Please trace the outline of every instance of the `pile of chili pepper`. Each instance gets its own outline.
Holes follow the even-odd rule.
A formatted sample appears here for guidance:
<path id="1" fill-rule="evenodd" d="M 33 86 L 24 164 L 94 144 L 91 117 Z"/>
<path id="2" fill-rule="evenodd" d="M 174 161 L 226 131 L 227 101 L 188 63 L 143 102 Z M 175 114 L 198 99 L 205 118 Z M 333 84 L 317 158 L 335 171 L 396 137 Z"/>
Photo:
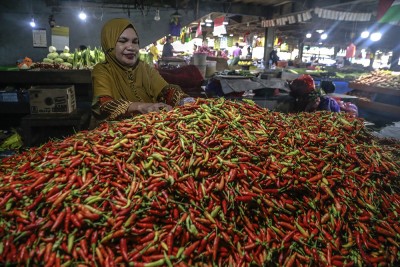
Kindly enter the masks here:
<path id="1" fill-rule="evenodd" d="M 2 160 L 0 171 L 0 265 L 41 266 L 213 266 L 399 266 L 400 220 L 399 160 L 392 151 L 378 144 L 364 126 L 362 119 L 353 117 L 346 113 L 319 112 L 292 114 L 283 114 L 262 108 L 249 101 L 231 101 L 220 99 L 198 99 L 194 104 L 178 107 L 169 112 L 151 113 L 120 121 L 104 123 L 94 130 L 79 132 L 62 140 L 53 140 L 43 145 Z"/>

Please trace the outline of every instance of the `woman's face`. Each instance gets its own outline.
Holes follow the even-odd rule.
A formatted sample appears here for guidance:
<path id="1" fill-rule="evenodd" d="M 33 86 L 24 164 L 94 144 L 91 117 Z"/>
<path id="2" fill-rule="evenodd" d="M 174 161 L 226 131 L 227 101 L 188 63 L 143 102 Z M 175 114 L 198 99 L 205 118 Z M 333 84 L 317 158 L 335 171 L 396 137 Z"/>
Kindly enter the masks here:
<path id="1" fill-rule="evenodd" d="M 123 32 L 118 39 L 115 48 L 116 58 L 119 62 L 125 66 L 131 67 L 135 66 L 139 59 L 139 40 L 137 35 L 133 28 L 128 28 L 123 31 Z"/>

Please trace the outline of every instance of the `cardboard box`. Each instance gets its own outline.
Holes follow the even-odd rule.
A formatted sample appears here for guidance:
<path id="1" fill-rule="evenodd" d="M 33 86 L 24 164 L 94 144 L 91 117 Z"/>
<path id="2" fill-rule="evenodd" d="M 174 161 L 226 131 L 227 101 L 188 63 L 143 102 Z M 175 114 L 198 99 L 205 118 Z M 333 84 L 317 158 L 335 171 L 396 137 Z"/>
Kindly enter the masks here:
<path id="1" fill-rule="evenodd" d="M 76 103 L 75 90 L 74 85 L 66 85 L 68 86 L 60 85 L 54 85 L 50 86 L 34 86 L 29 89 L 29 98 L 30 108 L 31 114 L 55 114 L 61 114 L 70 113 L 76 110 Z"/>

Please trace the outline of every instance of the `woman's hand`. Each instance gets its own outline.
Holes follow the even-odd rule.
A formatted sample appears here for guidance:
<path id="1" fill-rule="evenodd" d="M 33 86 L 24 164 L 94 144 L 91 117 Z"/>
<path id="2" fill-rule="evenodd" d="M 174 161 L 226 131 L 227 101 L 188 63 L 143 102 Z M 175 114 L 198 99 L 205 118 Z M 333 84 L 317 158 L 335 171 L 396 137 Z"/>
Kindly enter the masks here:
<path id="1" fill-rule="evenodd" d="M 150 103 L 132 102 L 128 108 L 128 113 L 130 113 L 139 112 L 143 114 L 151 112 L 158 112 L 162 110 L 169 111 L 173 108 L 171 106 L 164 103 Z"/>

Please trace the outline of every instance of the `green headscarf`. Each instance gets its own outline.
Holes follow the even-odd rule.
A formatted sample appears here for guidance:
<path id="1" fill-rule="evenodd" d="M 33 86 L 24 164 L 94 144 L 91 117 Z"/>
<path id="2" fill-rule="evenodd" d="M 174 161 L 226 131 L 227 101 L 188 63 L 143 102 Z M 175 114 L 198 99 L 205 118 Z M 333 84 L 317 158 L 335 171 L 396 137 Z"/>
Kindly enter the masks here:
<path id="1" fill-rule="evenodd" d="M 128 19 L 122 18 L 116 18 L 108 21 L 103 27 L 101 33 L 101 43 L 106 59 L 105 63 L 98 64 L 93 68 L 92 75 L 94 91 L 94 97 L 105 96 L 110 96 L 116 99 L 122 99 L 137 102 L 156 102 L 157 96 L 168 83 L 164 80 L 154 68 L 143 62 L 139 61 L 137 66 L 133 68 L 120 64 L 116 58 L 115 51 L 115 46 L 119 37 L 126 28 L 131 27 L 137 32 L 133 24 Z"/>

